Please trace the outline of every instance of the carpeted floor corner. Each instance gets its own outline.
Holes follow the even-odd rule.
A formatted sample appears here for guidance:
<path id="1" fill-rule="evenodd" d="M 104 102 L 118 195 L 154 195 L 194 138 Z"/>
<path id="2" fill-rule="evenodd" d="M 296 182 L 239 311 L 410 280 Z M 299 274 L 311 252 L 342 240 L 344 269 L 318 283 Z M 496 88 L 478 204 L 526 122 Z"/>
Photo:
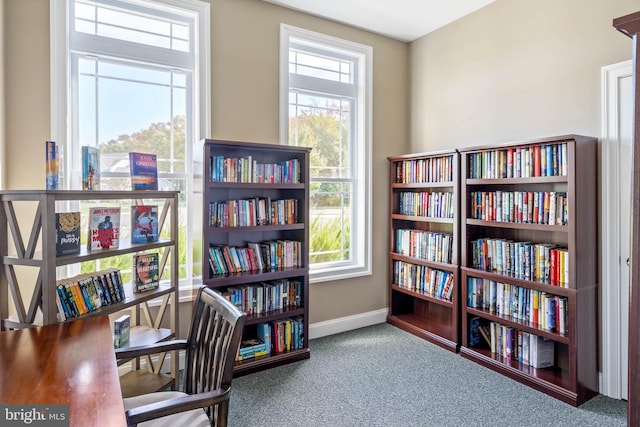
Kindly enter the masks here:
<path id="1" fill-rule="evenodd" d="M 503 376 L 385 323 L 310 341 L 311 359 L 233 379 L 229 421 L 230 427 L 323 426 L 559 426 L 626 426 L 626 402 L 608 398 L 600 395 L 577 408 L 573 407 Z"/>

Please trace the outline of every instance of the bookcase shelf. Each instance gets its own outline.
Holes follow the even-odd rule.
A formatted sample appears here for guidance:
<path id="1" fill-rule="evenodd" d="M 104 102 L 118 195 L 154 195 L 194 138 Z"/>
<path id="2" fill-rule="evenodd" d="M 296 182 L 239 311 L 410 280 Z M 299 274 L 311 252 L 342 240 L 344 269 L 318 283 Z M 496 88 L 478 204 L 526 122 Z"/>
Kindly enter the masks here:
<path id="1" fill-rule="evenodd" d="M 568 135 L 509 144 L 460 149 L 462 231 L 461 236 L 461 354 L 465 357 L 575 406 L 579 405 L 598 393 L 597 355 L 597 291 L 597 209 L 596 202 L 597 138 Z M 544 368 L 530 367 L 526 348 L 534 336 L 553 342 L 552 366 Z M 531 222 L 507 222 L 523 211 L 538 220 Z M 479 325 L 485 325 L 493 334 L 487 339 L 478 339 Z M 501 217 L 500 221 L 473 218 L 480 209 L 485 214 Z M 516 193 L 530 195 L 519 200 Z M 539 311 L 533 309 L 539 303 Z"/>
<path id="2" fill-rule="evenodd" d="M 387 321 L 391 324 L 451 351 L 457 352 L 460 341 L 459 321 L 458 210 L 459 188 L 458 155 L 454 149 L 453 150 L 389 157 L 390 175 L 390 203 L 389 210 L 390 222 L 389 239 L 390 243 L 388 287 L 389 291 L 389 310 Z M 450 299 L 440 297 L 440 283 L 437 278 L 451 281 L 452 289 Z M 433 257 L 438 251 L 447 253 L 448 257 Z M 437 287 L 435 294 L 429 290 Z M 428 272 L 429 277 L 419 276 Z"/>
<path id="3" fill-rule="evenodd" d="M 243 338 L 255 338 L 257 329 L 264 324 L 271 325 L 291 319 L 301 320 L 302 346 L 287 351 L 275 352 L 273 347 L 269 354 L 235 362 L 234 374 L 238 376 L 309 358 L 308 334 L 309 320 L 309 279 L 308 268 L 309 248 L 309 152 L 308 148 L 248 142 L 227 141 L 204 139 L 196 149 L 197 162 L 201 164 L 202 176 L 196 176 L 196 191 L 202 191 L 202 222 L 203 226 L 202 261 L 203 284 L 227 295 L 230 289 L 257 287 L 284 280 L 289 280 L 301 283 L 301 294 L 299 306 L 248 314 Z M 301 265 L 283 268 L 258 270 L 221 274 L 215 274 L 210 265 L 210 247 L 247 248 L 249 244 L 285 240 L 299 242 Z M 258 199 L 272 201 L 290 199 L 295 201 L 297 208 L 297 217 L 295 223 L 285 224 L 266 223 L 261 225 L 239 226 L 212 226 L 210 206 L 227 202 Z M 258 167 L 255 163 L 267 165 L 282 164 L 293 160 L 297 165 L 283 173 L 287 178 L 282 182 L 256 182 L 253 173 Z M 240 212 L 248 218 L 252 218 L 251 213 Z M 276 339 L 272 328 L 271 340 Z M 300 176 L 298 180 L 292 179 L 292 175 Z M 219 168 L 224 164 L 224 175 Z M 227 172 L 233 175 L 230 179 Z"/>
<path id="4" fill-rule="evenodd" d="M 58 322 L 56 296 L 56 280 L 65 278 L 63 272 L 57 272 L 58 268 L 96 260 L 148 251 L 161 250 L 171 266 L 178 266 L 178 191 L 88 191 L 66 190 L 9 190 L 0 192 L 1 205 L 0 210 L 0 259 L 4 267 L 0 270 L 0 329 L 4 330 Z M 159 233 L 166 230 L 168 237 L 155 242 L 140 244 L 131 244 L 127 238 L 120 238 L 119 247 L 111 249 L 89 250 L 82 244 L 78 254 L 61 256 L 56 256 L 56 237 L 55 212 L 69 210 L 68 203 L 84 202 L 119 204 L 129 201 L 133 204 L 151 203 L 161 205 Z M 66 320 L 73 321 L 78 318 L 131 313 L 130 346 L 147 344 L 178 337 L 178 283 L 177 268 L 171 268 L 165 279 L 156 290 L 133 294 L 132 283 L 123 283 L 125 299 Z M 144 370 L 140 370 L 140 359 L 131 360 L 132 370 L 121 377 L 123 395 L 130 396 L 158 390 L 170 386 L 177 387 L 178 358 L 176 353 L 171 356 L 170 373 L 161 374 L 151 366 Z M 159 301 L 160 310 L 153 316 L 148 304 L 152 301 Z M 81 222 L 81 235 L 87 233 L 88 225 Z M 168 314 L 168 327 L 161 327 L 162 320 Z M 32 295 L 27 308 L 23 295 Z M 121 222 L 121 228 L 128 228 L 127 222 Z"/>

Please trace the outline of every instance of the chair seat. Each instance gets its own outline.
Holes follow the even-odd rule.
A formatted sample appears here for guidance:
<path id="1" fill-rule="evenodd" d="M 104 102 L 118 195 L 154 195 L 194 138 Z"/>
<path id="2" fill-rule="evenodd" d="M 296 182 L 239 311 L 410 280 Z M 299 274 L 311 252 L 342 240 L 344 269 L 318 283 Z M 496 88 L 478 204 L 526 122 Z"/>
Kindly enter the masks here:
<path id="1" fill-rule="evenodd" d="M 137 425 L 141 427 L 175 427 L 179 426 L 200 427 L 210 427 L 210 421 L 203 409 L 196 409 L 171 415 L 146 422 Z M 179 397 L 188 396 L 184 393 L 175 391 L 168 391 L 164 392 L 156 392 L 127 398 L 123 398 L 125 410 L 141 406 L 147 404 L 159 402 Z"/>

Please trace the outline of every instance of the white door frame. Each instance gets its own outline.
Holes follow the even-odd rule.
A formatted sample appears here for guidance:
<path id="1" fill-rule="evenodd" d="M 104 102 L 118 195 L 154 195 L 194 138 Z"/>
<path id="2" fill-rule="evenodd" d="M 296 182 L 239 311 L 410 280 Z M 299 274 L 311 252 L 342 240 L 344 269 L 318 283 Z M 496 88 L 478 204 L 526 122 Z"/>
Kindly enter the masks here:
<path id="1" fill-rule="evenodd" d="M 632 76 L 632 62 L 631 60 L 603 67 L 601 75 L 602 102 L 601 173 L 601 246 L 601 300 L 602 318 L 601 322 L 602 374 L 600 381 L 600 393 L 613 398 L 620 399 L 626 397 L 626 383 L 622 377 L 626 370 L 623 364 L 628 358 L 622 354 L 623 341 L 628 339 L 622 331 L 628 331 L 627 325 L 622 325 L 620 310 L 621 304 L 628 303 L 629 295 L 622 295 L 621 273 L 619 266 L 627 260 L 621 260 L 621 253 L 618 242 L 621 230 L 620 194 L 618 190 L 620 183 L 620 160 L 619 100 L 620 79 Z M 629 213 L 623 216 L 628 217 Z"/>

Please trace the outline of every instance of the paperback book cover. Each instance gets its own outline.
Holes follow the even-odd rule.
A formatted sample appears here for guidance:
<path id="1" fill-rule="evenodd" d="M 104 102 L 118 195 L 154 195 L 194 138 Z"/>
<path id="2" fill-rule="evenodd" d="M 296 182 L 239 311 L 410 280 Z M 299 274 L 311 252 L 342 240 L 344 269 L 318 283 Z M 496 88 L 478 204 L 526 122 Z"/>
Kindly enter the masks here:
<path id="1" fill-rule="evenodd" d="M 123 315 L 114 321 L 114 348 L 120 348 L 124 346 L 129 343 L 130 333 L 130 315 Z"/>
<path id="2" fill-rule="evenodd" d="M 82 190 L 99 190 L 100 172 L 100 153 L 98 147 L 82 146 Z"/>
<path id="3" fill-rule="evenodd" d="M 81 217 L 80 212 L 62 212 L 55 214 L 56 232 L 56 256 L 61 256 L 80 253 L 80 227 Z"/>
<path id="4" fill-rule="evenodd" d="M 89 250 L 118 248 L 119 244 L 120 226 L 120 207 L 91 207 L 89 211 L 89 236 L 87 246 Z"/>
<path id="5" fill-rule="evenodd" d="M 158 253 L 146 253 L 142 254 L 137 254 L 133 256 L 132 276 L 133 282 L 133 292 L 142 292 L 157 289 L 159 286 L 159 257 Z"/>
<path id="6" fill-rule="evenodd" d="M 62 181 L 62 151 L 60 145 L 53 141 L 45 141 L 45 156 L 46 178 L 46 190 L 55 190 L 63 188 Z"/>
<path id="7" fill-rule="evenodd" d="M 131 243 L 140 243 L 157 242 L 159 238 L 158 231 L 158 205 L 137 205 L 131 207 L 131 219 L 132 223 L 131 228 Z"/>
<path id="8" fill-rule="evenodd" d="M 157 156 L 154 154 L 131 152 L 129 154 L 131 182 L 132 190 L 158 190 L 157 160 Z"/>

